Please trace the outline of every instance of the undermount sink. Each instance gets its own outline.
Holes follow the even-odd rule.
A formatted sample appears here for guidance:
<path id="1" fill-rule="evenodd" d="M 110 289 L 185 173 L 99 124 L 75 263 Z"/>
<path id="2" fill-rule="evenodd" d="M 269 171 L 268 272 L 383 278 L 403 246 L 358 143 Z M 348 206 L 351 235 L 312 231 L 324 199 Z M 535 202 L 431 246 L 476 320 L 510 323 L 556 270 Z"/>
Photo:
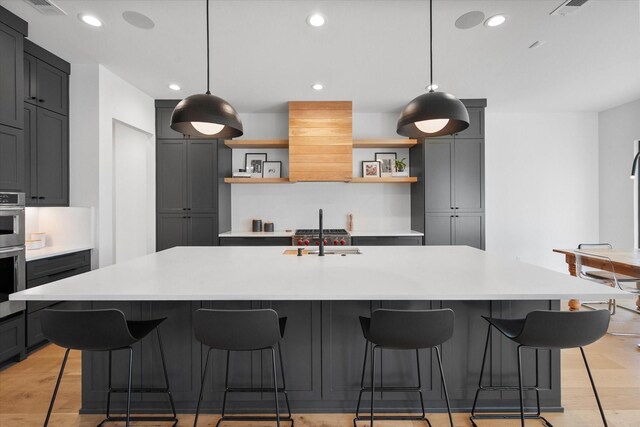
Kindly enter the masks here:
<path id="1" fill-rule="evenodd" d="M 325 248 L 324 255 L 358 255 L 362 253 L 359 248 L 355 247 L 349 247 L 347 248 Z M 319 249 L 309 250 L 308 253 L 310 255 L 319 255 Z"/>

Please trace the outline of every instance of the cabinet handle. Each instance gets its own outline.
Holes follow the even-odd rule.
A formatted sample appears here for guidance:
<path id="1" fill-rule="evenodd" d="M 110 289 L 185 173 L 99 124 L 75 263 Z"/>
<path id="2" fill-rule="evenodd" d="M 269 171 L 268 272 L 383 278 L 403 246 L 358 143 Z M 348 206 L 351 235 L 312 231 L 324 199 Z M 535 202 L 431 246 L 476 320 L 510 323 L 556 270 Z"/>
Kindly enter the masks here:
<path id="1" fill-rule="evenodd" d="M 38 197 L 36 196 L 31 196 L 31 199 L 36 200 L 34 199 L 38 199 Z"/>
<path id="2" fill-rule="evenodd" d="M 39 195 L 38 199 L 42 200 L 46 198 L 44 196 L 40 196 Z"/>
<path id="3" fill-rule="evenodd" d="M 34 100 L 38 99 L 34 96 L 33 96 L 28 99 Z"/>
<path id="4" fill-rule="evenodd" d="M 38 99 L 38 102 L 44 103 L 46 101 L 43 99 Z"/>
<path id="5" fill-rule="evenodd" d="M 181 217 L 184 219 L 185 219 L 188 217 L 186 216 Z"/>

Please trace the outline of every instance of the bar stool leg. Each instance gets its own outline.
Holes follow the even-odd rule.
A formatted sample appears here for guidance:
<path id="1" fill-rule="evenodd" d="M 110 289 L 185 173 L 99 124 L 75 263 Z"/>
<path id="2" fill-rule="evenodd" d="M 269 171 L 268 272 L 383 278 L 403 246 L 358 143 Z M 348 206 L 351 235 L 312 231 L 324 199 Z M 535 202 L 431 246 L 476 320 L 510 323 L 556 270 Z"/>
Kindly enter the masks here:
<path id="1" fill-rule="evenodd" d="M 291 423 L 292 427 L 294 422 L 293 420 L 289 401 L 287 392 L 285 376 L 284 364 L 282 356 L 281 345 L 282 344 L 278 343 L 278 351 L 280 363 L 281 371 L 282 378 L 283 390 L 284 395 L 288 413 L 288 417 L 292 424 Z"/>
<path id="2" fill-rule="evenodd" d="M 112 351 L 108 351 L 108 382 L 107 399 L 106 418 L 104 419 L 110 419 L 110 409 L 112 389 Z"/>
<path id="3" fill-rule="evenodd" d="M 203 392 L 206 378 L 209 359 L 211 351 L 211 349 L 209 349 L 205 360 L 205 364 L 202 376 L 200 391 L 196 410 L 194 422 L 193 427 L 197 427 L 197 425 L 199 414 L 200 406 L 203 396 Z"/>
<path id="4" fill-rule="evenodd" d="M 438 361 L 439 368 L 441 375 L 442 382 L 448 413 L 449 418 L 451 427 L 454 427 L 450 405 L 450 403 L 444 374 L 441 357 L 440 351 L 437 345 L 435 348 Z"/>
<path id="5" fill-rule="evenodd" d="M 64 371 L 67 361 L 70 350 L 71 349 L 67 349 L 65 353 L 59 374 L 56 383 L 52 397 L 44 424 L 44 427 L 47 427 L 49 422 L 50 418 L 52 412 L 59 388 L 60 384 Z"/>
<path id="6" fill-rule="evenodd" d="M 170 388 L 167 367 L 165 358 L 163 345 L 160 332 L 158 327 L 156 330 L 161 358 L 167 392 L 169 398 L 173 416 L 176 420 L 174 427 L 177 423 L 177 415 L 174 400 Z"/>
<path id="7" fill-rule="evenodd" d="M 356 421 L 359 417 L 359 411 L 361 406 L 361 402 L 362 396 L 364 389 L 364 384 L 366 369 L 366 365 L 369 346 L 369 342 L 365 340 L 365 350 L 363 363 L 361 379 L 361 384 L 360 382 L 361 388 L 359 394 L 356 411 L 356 416 L 354 420 L 354 427 L 356 426 Z"/>
<path id="8" fill-rule="evenodd" d="M 228 350 L 227 349 L 226 356 L 225 380 L 225 390 L 223 396 L 223 403 L 221 413 L 221 420 L 225 417 L 226 409 L 227 396 L 229 388 L 229 373 L 230 355 L 230 351 Z"/>
<path id="9" fill-rule="evenodd" d="M 420 401 L 422 412 L 422 419 L 423 417 L 426 421 L 426 414 L 422 389 L 421 382 L 421 375 L 420 364 L 419 351 L 417 348 L 416 350 L 417 373 L 418 379 L 418 390 L 420 397 Z M 428 424 L 430 425 L 430 423 L 427 419 Z"/>
<path id="10" fill-rule="evenodd" d="M 585 353 L 581 346 L 580 349 L 582 356 L 590 381 L 597 403 L 602 420 L 605 427 L 608 426 L 602 406 L 597 391 L 590 369 Z"/>
<path id="11" fill-rule="evenodd" d="M 271 346 L 272 365 L 273 373 L 274 399 L 275 403 L 276 417 L 277 427 L 280 427 L 280 417 L 278 399 L 277 373 L 276 366 L 276 358 L 275 349 Z"/>
<path id="12" fill-rule="evenodd" d="M 375 384 L 375 351 L 377 346 L 372 345 L 371 350 L 371 396 L 370 417 L 371 415 L 370 422 L 370 426 L 373 427 L 374 425 L 374 406 Z"/>
<path id="13" fill-rule="evenodd" d="M 487 353 L 490 341 L 491 333 L 491 325 L 489 325 L 485 345 L 481 367 L 480 376 L 479 375 L 478 387 L 474 399 L 471 412 L 471 421 L 475 416 L 475 412 L 480 391 L 483 389 L 482 381 L 486 362 Z"/>
<path id="14" fill-rule="evenodd" d="M 126 421 L 125 426 L 128 427 L 130 426 L 130 419 L 131 399 L 132 381 L 133 355 L 133 351 L 132 347 L 129 347 L 129 365 L 128 380 L 127 403 Z"/>
<path id="15" fill-rule="evenodd" d="M 521 427 L 525 427 L 524 403 L 523 389 L 522 366 L 522 362 L 521 353 L 522 347 L 520 344 L 517 349 L 518 365 L 518 373 L 519 389 L 520 405 L 520 409 Z"/>

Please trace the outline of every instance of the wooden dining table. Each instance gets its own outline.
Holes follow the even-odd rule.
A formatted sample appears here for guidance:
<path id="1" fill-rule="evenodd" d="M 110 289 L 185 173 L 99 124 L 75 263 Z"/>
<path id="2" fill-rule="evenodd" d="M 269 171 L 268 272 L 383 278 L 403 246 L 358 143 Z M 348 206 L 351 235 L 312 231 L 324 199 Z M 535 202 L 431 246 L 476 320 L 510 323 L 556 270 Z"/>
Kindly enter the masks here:
<path id="1" fill-rule="evenodd" d="M 607 271 L 614 270 L 616 274 L 634 277 L 638 277 L 640 283 L 640 249 L 619 249 L 600 248 L 596 249 L 580 249 L 581 262 L 584 266 Z M 553 252 L 559 253 L 565 255 L 565 260 L 568 266 L 569 273 L 574 276 L 577 276 L 576 267 L 576 260 L 575 249 L 554 249 Z M 568 304 L 571 310 L 580 310 L 580 301 L 576 299 L 571 299 Z M 636 306 L 640 311 L 640 294 L 636 300 Z M 611 263 L 598 257 L 604 257 L 610 258 Z M 588 255 L 593 253 L 594 257 Z"/>

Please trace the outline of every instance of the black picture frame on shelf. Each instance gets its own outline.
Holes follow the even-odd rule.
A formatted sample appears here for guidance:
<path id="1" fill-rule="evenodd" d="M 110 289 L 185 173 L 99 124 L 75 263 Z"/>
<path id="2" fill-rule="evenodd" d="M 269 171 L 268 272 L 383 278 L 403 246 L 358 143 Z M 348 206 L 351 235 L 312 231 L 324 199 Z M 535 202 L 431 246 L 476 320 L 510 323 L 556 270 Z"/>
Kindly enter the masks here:
<path id="1" fill-rule="evenodd" d="M 381 177 L 381 166 L 379 161 L 374 160 L 372 161 L 362 161 L 362 178 L 377 178 Z"/>
<path id="2" fill-rule="evenodd" d="M 380 162 L 380 177 L 391 177 L 395 169 L 395 161 L 397 158 L 397 152 L 380 152 L 375 154 L 375 160 Z"/>
<path id="3" fill-rule="evenodd" d="M 245 170 L 251 172 L 251 178 L 262 178 L 263 163 L 267 161 L 267 153 L 245 153 Z"/>
<path id="4" fill-rule="evenodd" d="M 262 164 L 262 178 L 281 178 L 282 170 L 282 161 L 264 161 Z"/>

